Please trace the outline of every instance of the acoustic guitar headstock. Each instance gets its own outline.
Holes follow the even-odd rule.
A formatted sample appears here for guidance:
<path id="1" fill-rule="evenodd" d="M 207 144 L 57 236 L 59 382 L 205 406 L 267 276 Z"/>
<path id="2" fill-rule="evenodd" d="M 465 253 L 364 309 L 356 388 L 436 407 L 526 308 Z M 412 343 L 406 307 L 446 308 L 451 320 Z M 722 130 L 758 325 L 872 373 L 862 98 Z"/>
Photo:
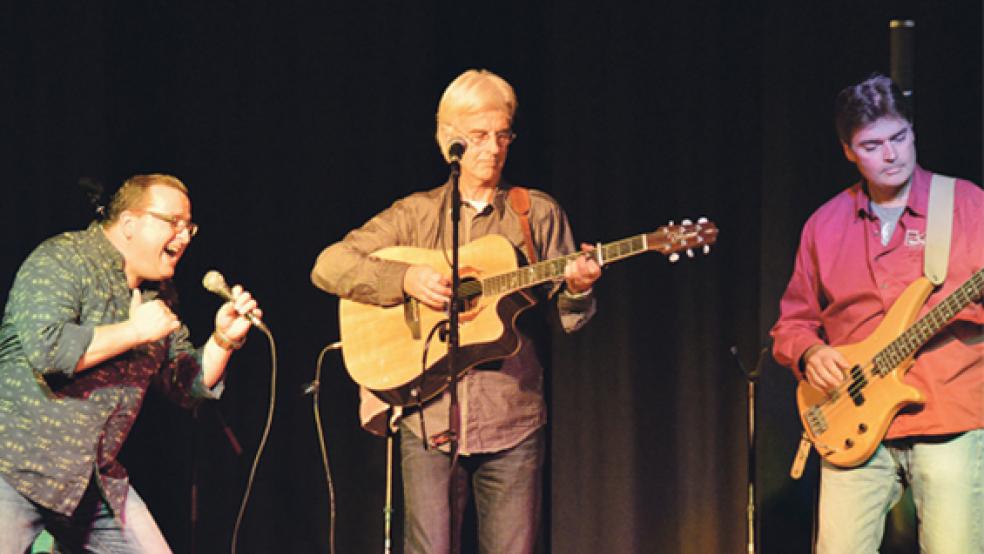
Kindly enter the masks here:
<path id="1" fill-rule="evenodd" d="M 653 232 L 646 234 L 647 244 L 647 249 L 660 252 L 667 256 L 672 263 L 680 260 L 680 252 L 685 252 L 688 257 L 694 257 L 694 250 L 699 248 L 704 255 L 709 254 L 711 245 L 716 242 L 718 230 L 715 224 L 702 216 L 695 223 L 687 219 L 682 220 L 680 224 L 676 224 L 672 221 Z"/>

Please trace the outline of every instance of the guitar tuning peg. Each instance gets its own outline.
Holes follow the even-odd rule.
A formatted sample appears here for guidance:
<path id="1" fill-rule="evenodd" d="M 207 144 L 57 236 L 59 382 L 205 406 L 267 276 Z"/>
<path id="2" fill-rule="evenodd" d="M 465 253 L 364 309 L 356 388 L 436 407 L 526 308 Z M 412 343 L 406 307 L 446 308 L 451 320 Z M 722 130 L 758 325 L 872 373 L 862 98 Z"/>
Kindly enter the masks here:
<path id="1" fill-rule="evenodd" d="M 683 219 L 681 222 L 681 224 L 685 226 L 689 226 L 693 224 L 691 220 L 689 219 Z"/>
<path id="2" fill-rule="evenodd" d="M 689 258 L 693 258 L 694 257 L 694 253 L 692 249 L 687 249 L 686 251 L 687 255 Z"/>
<path id="3" fill-rule="evenodd" d="M 674 252 L 675 253 L 670 254 L 669 258 L 668 258 L 671 263 L 674 263 L 678 261 L 680 257 L 678 253 Z"/>
<path id="4" fill-rule="evenodd" d="M 708 222 L 708 220 L 707 218 L 702 216 L 703 217 L 699 217 L 697 221 L 699 225 L 700 224 L 704 224 Z"/>
<path id="5" fill-rule="evenodd" d="M 702 249 L 703 250 L 703 254 L 707 255 L 710 251 L 710 245 L 707 245 L 705 244 Z"/>

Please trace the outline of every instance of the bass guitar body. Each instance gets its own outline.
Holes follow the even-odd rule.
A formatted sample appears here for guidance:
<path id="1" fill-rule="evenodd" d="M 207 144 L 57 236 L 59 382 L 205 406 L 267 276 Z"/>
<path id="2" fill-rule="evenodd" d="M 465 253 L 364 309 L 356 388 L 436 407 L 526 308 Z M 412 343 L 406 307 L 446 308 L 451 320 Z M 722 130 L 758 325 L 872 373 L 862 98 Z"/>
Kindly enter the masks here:
<path id="1" fill-rule="evenodd" d="M 848 361 L 851 367 L 845 376 L 846 381 L 829 395 L 804 381 L 799 382 L 797 393 L 797 403 L 804 429 L 820 455 L 831 464 L 842 467 L 853 467 L 862 464 L 872 456 L 885 435 L 892 420 L 899 410 L 909 404 L 925 402 L 924 395 L 916 388 L 904 383 L 902 377 L 915 360 L 911 355 L 890 368 L 876 369 L 878 356 L 890 343 L 909 329 L 934 287 L 926 278 L 920 278 L 911 284 L 890 309 L 881 323 L 871 335 L 859 343 L 835 347 Z"/>

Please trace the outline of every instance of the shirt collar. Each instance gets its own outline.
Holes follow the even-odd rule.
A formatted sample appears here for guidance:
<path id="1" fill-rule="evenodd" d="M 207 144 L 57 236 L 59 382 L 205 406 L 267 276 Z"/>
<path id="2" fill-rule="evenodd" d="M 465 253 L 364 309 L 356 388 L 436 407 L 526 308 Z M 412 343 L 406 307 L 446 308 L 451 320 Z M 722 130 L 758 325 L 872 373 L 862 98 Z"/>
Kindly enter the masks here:
<path id="1" fill-rule="evenodd" d="M 122 254 L 107 238 L 102 225 L 100 221 L 96 220 L 89 224 L 86 230 L 92 243 L 100 256 L 108 260 L 110 264 L 121 272 L 124 272 L 124 258 Z"/>
<path id="2" fill-rule="evenodd" d="M 492 211 L 501 213 L 504 210 L 507 197 L 508 189 L 512 186 L 504 180 L 506 179 L 500 179 L 499 185 L 495 189 L 490 198 L 489 203 L 483 211 L 477 213 L 483 213 L 491 207 Z M 447 197 L 445 205 L 450 206 L 450 199 L 452 183 L 449 181 L 445 183 Z M 462 206 L 471 206 L 463 200 L 462 199 Z"/>
<path id="3" fill-rule="evenodd" d="M 923 169 L 917 164 L 914 170 L 905 208 L 914 215 L 925 218 L 928 211 L 928 191 L 932 173 Z M 869 207 L 870 200 L 865 182 L 861 180 L 856 184 L 855 211 L 859 216 L 874 217 Z"/>
<path id="4" fill-rule="evenodd" d="M 507 201 L 508 191 L 511 186 L 502 179 L 499 186 L 495 190 L 491 199 L 490 204 L 496 212 L 502 213 L 505 209 L 505 205 Z"/>
<path id="5" fill-rule="evenodd" d="M 929 191 L 932 173 L 923 169 L 917 165 L 912 178 L 912 185 L 908 195 L 907 208 L 914 214 L 923 217 L 928 216 L 928 201 Z"/>

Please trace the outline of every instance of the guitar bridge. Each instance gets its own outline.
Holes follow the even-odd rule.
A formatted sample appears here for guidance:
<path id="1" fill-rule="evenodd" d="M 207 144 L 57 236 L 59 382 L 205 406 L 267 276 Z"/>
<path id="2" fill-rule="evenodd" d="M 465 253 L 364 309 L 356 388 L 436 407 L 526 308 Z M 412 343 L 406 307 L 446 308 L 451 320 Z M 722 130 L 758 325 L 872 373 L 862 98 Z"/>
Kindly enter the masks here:
<path id="1" fill-rule="evenodd" d="M 421 330 L 419 301 L 411 297 L 404 302 L 404 315 L 405 321 L 410 330 L 411 336 L 413 340 L 421 340 Z"/>
<path id="2" fill-rule="evenodd" d="M 814 437 L 821 435 L 828 429 L 828 424 L 826 418 L 821 409 L 817 406 L 813 406 L 806 411 L 804 419 L 809 427 L 811 432 Z"/>

